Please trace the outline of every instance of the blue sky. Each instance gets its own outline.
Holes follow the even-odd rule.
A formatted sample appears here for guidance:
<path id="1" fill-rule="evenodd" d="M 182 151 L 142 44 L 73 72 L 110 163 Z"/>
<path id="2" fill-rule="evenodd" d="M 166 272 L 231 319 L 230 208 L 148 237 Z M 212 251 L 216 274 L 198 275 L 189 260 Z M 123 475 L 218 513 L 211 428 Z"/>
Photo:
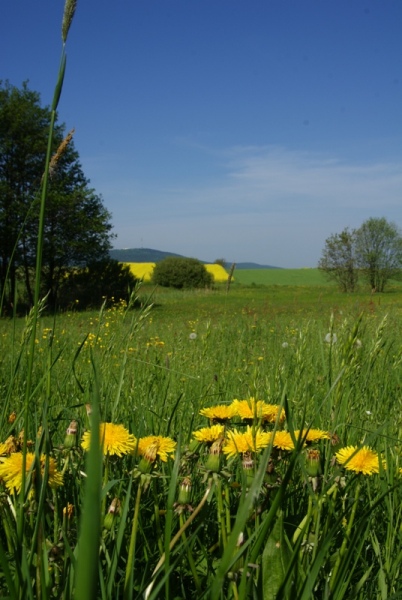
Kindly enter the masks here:
<path id="1" fill-rule="evenodd" d="M 58 120 L 75 129 L 75 143 L 86 176 L 111 212 L 116 237 L 114 247 L 149 247 L 212 261 L 220 257 L 239 262 L 250 261 L 290 268 L 316 266 L 327 237 L 347 227 L 358 227 L 367 217 L 385 217 L 402 227 L 402 0 L 87 0 L 79 0 L 67 45 L 67 67 Z M 51 104 L 61 51 L 60 29 L 64 0 L 5 0 L 0 23 L 0 78 L 18 86 L 25 80 L 41 94 L 42 104 Z"/>

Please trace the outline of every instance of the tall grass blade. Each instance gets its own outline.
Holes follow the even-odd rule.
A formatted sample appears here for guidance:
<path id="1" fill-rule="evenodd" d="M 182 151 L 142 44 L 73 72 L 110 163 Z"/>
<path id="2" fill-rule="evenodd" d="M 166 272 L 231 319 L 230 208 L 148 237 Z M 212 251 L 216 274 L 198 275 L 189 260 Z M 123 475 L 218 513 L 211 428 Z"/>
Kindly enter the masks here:
<path id="1" fill-rule="evenodd" d="M 77 567 L 75 587 L 75 600 L 89 600 L 97 598 L 98 590 L 98 559 L 100 542 L 101 522 L 102 461 L 102 453 L 100 435 L 99 386 L 99 381 L 97 371 L 93 362 L 94 372 L 94 387 L 91 420 L 91 443 L 86 462 L 86 470 L 87 474 L 84 497 L 77 556 Z"/>

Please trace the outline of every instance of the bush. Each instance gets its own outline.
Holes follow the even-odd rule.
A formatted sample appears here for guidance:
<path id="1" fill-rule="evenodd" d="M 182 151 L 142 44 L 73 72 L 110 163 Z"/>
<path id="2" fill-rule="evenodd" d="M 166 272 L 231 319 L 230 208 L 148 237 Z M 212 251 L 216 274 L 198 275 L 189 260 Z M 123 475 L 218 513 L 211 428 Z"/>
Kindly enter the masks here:
<path id="1" fill-rule="evenodd" d="M 213 282 L 213 276 L 207 270 L 203 263 L 196 259 L 188 258 L 167 257 L 167 258 L 157 263 L 154 268 L 152 279 L 154 284 L 166 287 L 173 287 L 178 289 L 182 289 L 210 287 Z"/>
<path id="2" fill-rule="evenodd" d="M 105 300 L 115 302 L 122 300 L 128 301 L 131 293 L 136 285 L 137 280 L 131 272 L 129 266 L 123 264 L 113 259 L 103 259 L 89 264 L 85 269 L 73 271 L 67 276 L 58 294 L 58 306 L 61 308 L 67 308 L 73 305 L 80 309 L 90 308 L 97 308 L 101 306 Z"/>

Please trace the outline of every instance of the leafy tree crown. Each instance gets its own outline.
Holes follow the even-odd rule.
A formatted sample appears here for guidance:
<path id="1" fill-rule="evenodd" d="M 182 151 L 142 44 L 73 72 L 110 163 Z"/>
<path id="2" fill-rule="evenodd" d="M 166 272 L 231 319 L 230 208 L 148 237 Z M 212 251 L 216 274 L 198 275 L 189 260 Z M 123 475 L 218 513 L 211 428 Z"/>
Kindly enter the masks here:
<path id="1" fill-rule="evenodd" d="M 183 258 L 169 257 L 155 264 L 152 279 L 153 283 L 167 287 L 173 287 L 178 289 L 187 288 L 195 288 L 210 287 L 213 282 L 213 276 L 207 270 L 204 264 L 199 260 L 192 258 Z"/>

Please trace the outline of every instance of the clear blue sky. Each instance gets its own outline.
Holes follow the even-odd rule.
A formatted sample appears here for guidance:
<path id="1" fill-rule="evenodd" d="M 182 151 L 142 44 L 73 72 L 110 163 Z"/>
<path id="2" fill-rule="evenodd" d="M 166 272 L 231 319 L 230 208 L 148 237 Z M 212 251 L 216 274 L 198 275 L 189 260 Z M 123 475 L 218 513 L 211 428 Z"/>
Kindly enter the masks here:
<path id="1" fill-rule="evenodd" d="M 79 0 L 67 47 L 67 68 L 58 119 L 76 130 L 75 142 L 85 174 L 110 211 L 117 236 L 114 247 L 148 247 L 192 256 L 208 261 L 223 257 L 230 261 L 250 261 L 291 268 L 317 265 L 326 237 L 347 227 L 357 227 L 368 217 L 383 217 L 402 225 L 402 0 Z M 18 86 L 27 79 L 31 88 L 41 93 L 42 104 L 51 104 L 61 51 L 60 29 L 64 0 L 5 0 L 2 4 L 0 27 L 0 78 Z"/>

